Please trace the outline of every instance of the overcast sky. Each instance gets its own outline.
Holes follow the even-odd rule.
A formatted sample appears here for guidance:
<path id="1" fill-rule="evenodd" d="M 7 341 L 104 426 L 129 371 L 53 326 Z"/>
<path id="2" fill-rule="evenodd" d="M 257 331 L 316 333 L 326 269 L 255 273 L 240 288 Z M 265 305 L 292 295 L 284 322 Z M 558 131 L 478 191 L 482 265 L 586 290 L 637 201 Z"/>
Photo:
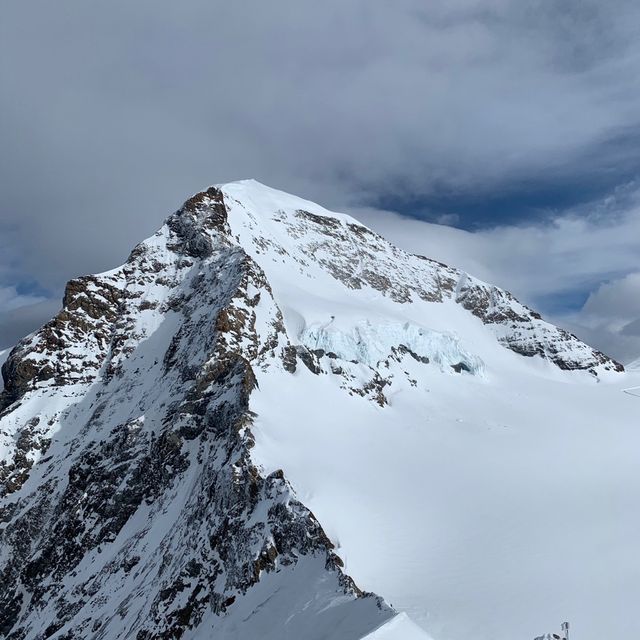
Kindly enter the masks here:
<path id="1" fill-rule="evenodd" d="M 212 183 L 250 177 L 338 209 L 350 210 L 403 246 L 449 260 L 486 279 L 511 288 L 516 295 L 623 361 L 640 355 L 640 3 L 629 1 L 424 0 L 224 1 L 113 0 L 108 2 L 9 0 L 3 3 L 0 31 L 0 348 L 8 346 L 56 311 L 65 280 L 76 275 L 108 269 L 123 261 L 133 245 L 153 232 L 188 195 Z"/>

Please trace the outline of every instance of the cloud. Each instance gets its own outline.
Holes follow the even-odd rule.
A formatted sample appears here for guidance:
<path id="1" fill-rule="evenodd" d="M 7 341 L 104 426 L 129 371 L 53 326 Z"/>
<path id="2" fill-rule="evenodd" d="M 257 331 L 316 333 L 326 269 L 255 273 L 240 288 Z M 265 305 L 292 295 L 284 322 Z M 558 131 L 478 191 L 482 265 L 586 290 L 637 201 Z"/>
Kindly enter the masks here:
<path id="1" fill-rule="evenodd" d="M 20 339 L 39 328 L 54 316 L 61 307 L 61 302 L 57 300 L 42 300 L 36 303 L 24 304 L 18 307 L 0 312 L 0 350 L 15 346 Z"/>
<path id="2" fill-rule="evenodd" d="M 640 357 L 640 270 L 618 279 L 602 283 L 596 290 L 591 293 L 579 313 L 567 320 L 574 322 L 578 332 L 583 332 L 601 343 L 603 349 L 615 354 L 627 363 Z"/>
<path id="3" fill-rule="evenodd" d="M 625 325 L 620 331 L 620 335 L 627 336 L 640 337 L 640 316 Z M 640 294 L 640 291 L 635 293 Z"/>
<path id="4" fill-rule="evenodd" d="M 434 218 L 435 223 L 443 225 L 454 226 L 460 223 L 460 218 L 459 214 L 453 213 L 443 213 L 439 214 L 436 214 Z"/>
<path id="5" fill-rule="evenodd" d="M 500 190 L 515 180 L 532 180 L 541 175 L 603 174 L 637 162 L 637 145 L 613 144 L 637 129 L 640 97 L 637 84 L 640 12 L 637 3 L 620 0 L 605 5 L 592 1 L 519 3 L 515 0 L 454 0 L 425 3 L 420 0 L 295 3 L 287 1 L 236 3 L 196 0 L 179 3 L 116 0 L 107 5 L 71 0 L 27 0 L 5 6 L 0 27 L 0 136 L 1 224 L 16 226 L 23 270 L 48 288 L 58 290 L 70 276 L 111 267 L 125 257 L 133 243 L 151 233 L 187 195 L 212 182 L 251 176 L 338 208 L 372 203 L 382 194 L 430 194 L 443 190 L 470 193 Z"/>
<path id="6" fill-rule="evenodd" d="M 28 295 L 20 294 L 15 286 L 10 286 L 6 287 L 0 287 L 0 308 L 4 310 L 9 311 L 25 306 L 31 305 L 40 302 L 45 299 L 41 296 L 35 295 Z"/>
<path id="7" fill-rule="evenodd" d="M 595 291 L 591 293 L 583 308 L 584 312 L 588 314 L 595 319 L 612 322 L 623 329 L 632 321 L 640 318 L 640 271 L 631 273 L 620 279 L 604 283 Z"/>

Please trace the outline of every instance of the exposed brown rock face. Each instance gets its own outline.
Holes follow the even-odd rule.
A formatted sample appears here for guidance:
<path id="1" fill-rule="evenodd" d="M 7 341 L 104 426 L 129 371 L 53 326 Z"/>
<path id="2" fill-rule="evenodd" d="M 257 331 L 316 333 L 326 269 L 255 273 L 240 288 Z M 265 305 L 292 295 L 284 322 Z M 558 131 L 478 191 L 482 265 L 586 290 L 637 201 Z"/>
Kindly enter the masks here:
<path id="1" fill-rule="evenodd" d="M 13 350 L 3 367 L 4 390 L 0 396 L 0 412 L 17 400 L 28 390 L 33 389 L 40 383 L 50 381 L 59 386 L 81 381 L 89 381 L 94 378 L 103 362 L 110 345 L 112 328 L 118 317 L 120 307 L 126 294 L 121 282 L 116 279 L 101 278 L 94 276 L 87 276 L 70 281 L 66 287 L 62 311 L 31 338 L 27 338 Z"/>

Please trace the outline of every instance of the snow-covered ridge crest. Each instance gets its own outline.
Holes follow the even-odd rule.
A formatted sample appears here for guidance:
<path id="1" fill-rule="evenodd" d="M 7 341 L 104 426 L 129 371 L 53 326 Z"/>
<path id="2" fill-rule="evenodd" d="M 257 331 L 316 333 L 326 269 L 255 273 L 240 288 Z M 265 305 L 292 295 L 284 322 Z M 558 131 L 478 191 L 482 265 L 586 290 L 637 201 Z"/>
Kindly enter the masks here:
<path id="1" fill-rule="evenodd" d="M 360 308 L 358 315 L 364 318 L 377 307 L 373 300 L 380 300 L 387 315 L 409 316 L 425 328 L 454 334 L 468 331 L 464 310 L 480 320 L 502 345 L 514 352 L 528 357 L 539 356 L 565 370 L 583 370 L 593 373 L 624 370 L 622 366 L 565 331 L 543 320 L 539 314 L 520 303 L 509 293 L 458 270 L 425 257 L 409 254 L 396 247 L 348 215 L 332 212 L 315 204 L 251 181 L 218 185 L 225 197 L 232 236 L 264 268 L 276 296 L 284 307 L 304 316 L 308 324 L 324 320 L 306 316 L 316 307 L 335 307 L 337 316 L 341 308 Z M 447 311 L 430 302 L 443 304 Z M 322 302 L 323 298 L 330 300 L 329 306 Z"/>

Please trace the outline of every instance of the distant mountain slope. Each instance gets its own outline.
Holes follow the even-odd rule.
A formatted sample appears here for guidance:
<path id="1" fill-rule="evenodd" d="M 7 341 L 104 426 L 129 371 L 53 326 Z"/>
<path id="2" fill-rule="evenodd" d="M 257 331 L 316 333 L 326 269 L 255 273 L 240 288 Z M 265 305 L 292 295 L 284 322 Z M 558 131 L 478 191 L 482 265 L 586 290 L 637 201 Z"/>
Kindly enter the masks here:
<path id="1" fill-rule="evenodd" d="M 391 603 L 437 638 L 503 640 L 534 635 L 548 620 L 594 616 L 586 630 L 595 634 L 616 609 L 606 597 L 600 609 L 576 610 L 574 602 L 602 595 L 597 587 L 560 598 L 557 591 L 591 583 L 594 548 L 606 549 L 607 566 L 619 571 L 618 549 L 608 549 L 609 533 L 593 523 L 602 521 L 601 494 L 625 501 L 635 497 L 631 473 L 634 448 L 615 449 L 630 440 L 636 400 L 618 391 L 632 379 L 619 364 L 547 322 L 508 293 L 440 263 L 403 252 L 351 218 L 249 180 L 210 188 L 192 197 L 118 269 L 69 282 L 60 314 L 13 349 L 2 369 L 6 387 L 0 397 L 0 580 L 9 587 L 0 594 L 0 633 L 12 639 L 59 638 L 294 638 L 338 640 L 427 636 L 405 616 L 397 617 Z M 549 579 L 549 561 L 576 562 L 576 583 Z M 608 573 L 603 585 L 621 607 L 637 594 Z M 621 551 L 626 549 L 627 518 L 637 517 L 625 511 Z M 559 536 L 580 531 L 569 548 Z M 530 566 L 527 553 L 544 560 Z"/>

